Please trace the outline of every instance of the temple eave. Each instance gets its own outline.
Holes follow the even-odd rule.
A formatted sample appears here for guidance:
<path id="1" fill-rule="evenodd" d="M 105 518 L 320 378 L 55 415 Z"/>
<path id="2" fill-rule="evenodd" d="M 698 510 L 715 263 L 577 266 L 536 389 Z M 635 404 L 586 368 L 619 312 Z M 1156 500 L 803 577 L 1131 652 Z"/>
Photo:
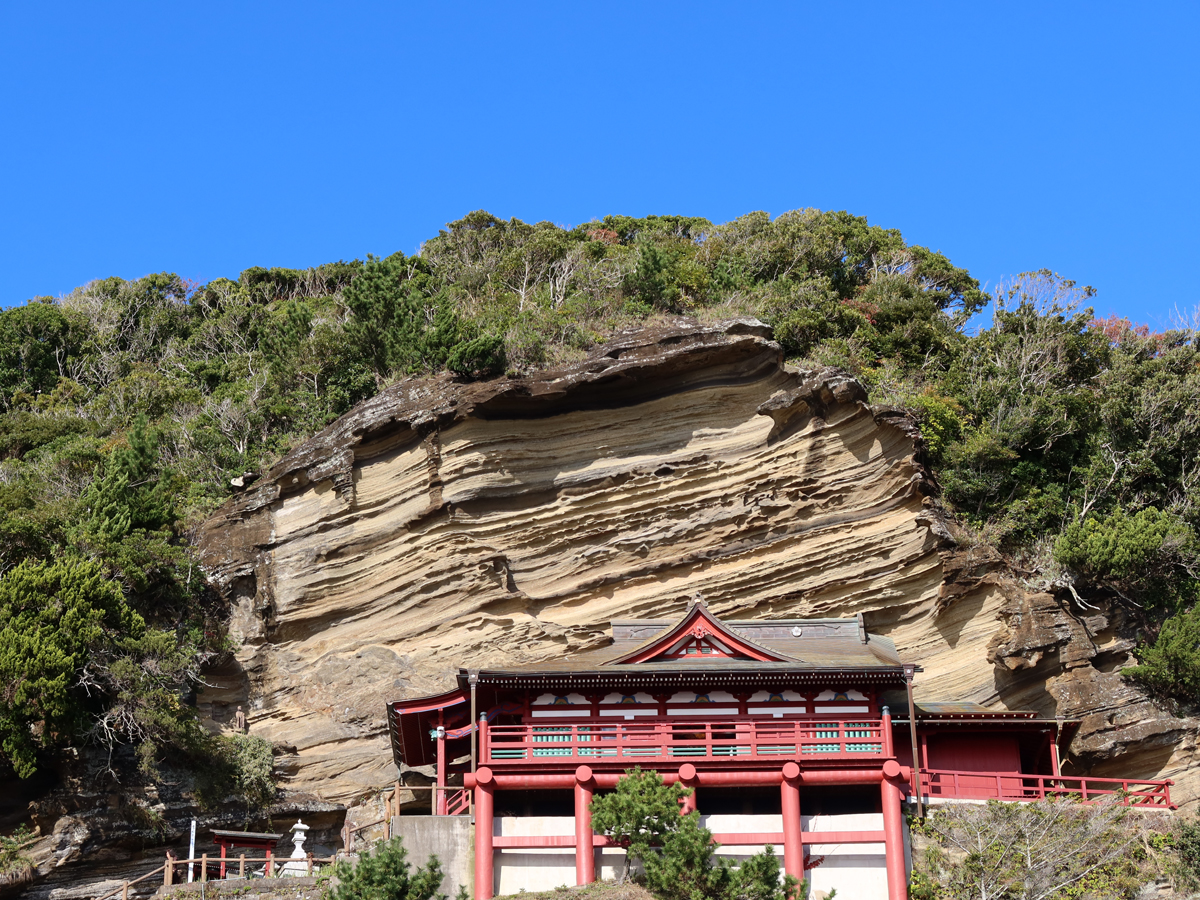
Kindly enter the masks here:
<path id="1" fill-rule="evenodd" d="M 697 666 L 667 670 L 649 671 L 637 669 L 548 672 L 491 671 L 481 670 L 476 673 L 477 684 L 547 686 L 554 684 L 570 685 L 627 686 L 636 683 L 674 685 L 680 682 L 741 683 L 749 684 L 764 682 L 824 683 L 831 679 L 860 682 L 905 684 L 903 668 L 850 669 L 846 668 L 812 669 L 807 670 L 762 668 L 751 670 L 736 670 Z M 467 676 L 465 671 L 459 676 L 464 682 Z"/>

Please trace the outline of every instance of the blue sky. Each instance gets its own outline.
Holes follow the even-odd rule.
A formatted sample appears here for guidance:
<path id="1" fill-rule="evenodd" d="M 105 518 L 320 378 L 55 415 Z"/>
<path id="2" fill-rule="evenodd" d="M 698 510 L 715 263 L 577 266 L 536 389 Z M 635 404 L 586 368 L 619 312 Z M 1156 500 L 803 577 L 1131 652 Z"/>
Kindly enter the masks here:
<path id="1" fill-rule="evenodd" d="M 1158 326 L 1200 302 L 1193 269 L 1200 243 L 1196 165 L 1200 120 L 1199 4 L 1009 3 L 606 3 L 600 4 L 10 3 L 0 6 L 0 165 L 0 307 L 62 293 L 93 278 L 171 270 L 201 282 L 255 265 L 300 267 L 373 253 L 412 252 L 445 223 L 479 207 L 505 217 L 573 224 L 606 214 L 680 213 L 724 221 L 751 210 L 846 209 L 946 254 L 986 283 L 1043 266 L 1099 288 L 1095 306 Z"/>

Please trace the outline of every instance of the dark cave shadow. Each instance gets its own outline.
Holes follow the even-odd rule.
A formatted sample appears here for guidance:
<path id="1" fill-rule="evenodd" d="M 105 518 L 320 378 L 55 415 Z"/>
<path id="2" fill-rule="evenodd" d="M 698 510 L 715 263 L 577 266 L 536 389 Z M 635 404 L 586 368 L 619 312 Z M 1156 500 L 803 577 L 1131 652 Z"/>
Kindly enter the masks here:
<path id="1" fill-rule="evenodd" d="M 997 696 L 1005 700 L 1004 705 L 1009 708 L 1032 709 L 1044 717 L 1053 718 L 1057 710 L 1057 700 L 1046 688 L 1047 680 L 1062 669 L 1060 649 L 1055 648 L 1053 652 L 1045 654 L 1034 667 L 1013 670 L 1000 665 L 993 665 L 993 683 Z M 1009 698 L 1016 700 L 1016 704 L 1008 702 Z"/>
<path id="2" fill-rule="evenodd" d="M 982 608 L 986 599 L 986 591 L 976 590 L 958 599 L 940 615 L 935 615 L 933 620 L 934 626 L 951 649 L 956 648 L 963 629 L 968 622 L 974 619 Z"/>

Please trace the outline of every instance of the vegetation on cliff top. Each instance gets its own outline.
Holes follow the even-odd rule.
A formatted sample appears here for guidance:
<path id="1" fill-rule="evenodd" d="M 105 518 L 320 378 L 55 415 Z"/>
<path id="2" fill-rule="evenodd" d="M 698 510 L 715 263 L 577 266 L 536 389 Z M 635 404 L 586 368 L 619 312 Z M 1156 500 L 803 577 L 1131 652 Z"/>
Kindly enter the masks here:
<path id="1" fill-rule="evenodd" d="M 230 479 L 262 471 L 290 448 L 398 377 L 446 370 L 465 379 L 524 372 L 577 358 L 616 329 L 679 313 L 710 319 L 749 313 L 768 322 L 792 361 L 843 366 L 864 381 L 874 401 L 905 408 L 921 422 L 929 460 L 965 538 L 996 545 L 1029 574 L 1081 606 L 1105 597 L 1123 605 L 1143 631 L 1142 664 L 1128 672 L 1165 697 L 1191 703 L 1198 685 L 1197 528 L 1200 517 L 1200 336 L 1193 327 L 1154 334 L 1125 320 L 1095 320 L 1086 305 L 1093 291 L 1045 271 L 1017 276 L 987 296 L 972 276 L 942 256 L 848 213 L 799 210 L 776 217 L 754 212 L 720 226 L 695 217 L 609 217 L 571 229 L 470 213 L 429 240 L 418 255 L 338 262 L 307 270 L 255 268 L 199 286 L 166 272 L 131 281 L 110 278 L 0 313 L 0 632 L 0 763 L 26 775 L 55 747 L 90 739 L 111 749 L 137 747 L 147 772 L 167 747 L 208 753 L 189 706 L 201 664 L 224 651 L 223 610 L 198 577 L 189 547 L 192 529 L 230 493 Z M 991 325 L 969 334 L 965 323 L 991 299 L 995 304 Z"/>

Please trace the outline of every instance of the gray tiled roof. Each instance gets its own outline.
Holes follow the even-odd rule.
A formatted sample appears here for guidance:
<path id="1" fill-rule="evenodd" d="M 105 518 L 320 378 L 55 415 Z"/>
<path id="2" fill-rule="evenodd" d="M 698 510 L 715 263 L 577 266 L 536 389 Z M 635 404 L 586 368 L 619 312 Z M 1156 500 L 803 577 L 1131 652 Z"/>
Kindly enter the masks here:
<path id="1" fill-rule="evenodd" d="M 891 639 L 867 634 L 860 618 L 842 619 L 799 619 L 721 622 L 730 631 L 782 658 L 779 662 L 713 657 L 697 657 L 658 662 L 628 663 L 614 662 L 642 646 L 648 646 L 681 621 L 660 619 L 613 621 L 613 642 L 609 646 L 514 669 L 487 669 L 487 673 L 519 675 L 591 673 L 614 675 L 623 670 L 649 674 L 672 672 L 797 672 L 815 670 L 877 670 L 880 674 L 893 672 L 903 665 Z"/>

